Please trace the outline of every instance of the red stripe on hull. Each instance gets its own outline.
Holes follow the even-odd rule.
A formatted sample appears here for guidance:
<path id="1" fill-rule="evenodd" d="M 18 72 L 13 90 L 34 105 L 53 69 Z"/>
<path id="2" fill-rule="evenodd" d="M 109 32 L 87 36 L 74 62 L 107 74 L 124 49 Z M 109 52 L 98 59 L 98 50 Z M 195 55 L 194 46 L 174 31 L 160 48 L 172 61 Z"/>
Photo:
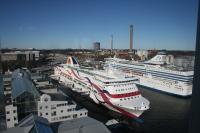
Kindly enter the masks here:
<path id="1" fill-rule="evenodd" d="M 140 95 L 140 92 L 138 91 L 136 91 L 134 92 L 122 94 L 112 94 L 106 93 L 109 97 L 114 98 L 122 98 L 134 96 Z"/>
<path id="2" fill-rule="evenodd" d="M 66 76 L 71 76 L 67 74 L 62 72 L 62 74 Z"/>
<path id="3" fill-rule="evenodd" d="M 74 76 L 79 79 L 82 80 L 83 80 L 83 79 L 77 76 L 73 70 L 71 70 Z"/>

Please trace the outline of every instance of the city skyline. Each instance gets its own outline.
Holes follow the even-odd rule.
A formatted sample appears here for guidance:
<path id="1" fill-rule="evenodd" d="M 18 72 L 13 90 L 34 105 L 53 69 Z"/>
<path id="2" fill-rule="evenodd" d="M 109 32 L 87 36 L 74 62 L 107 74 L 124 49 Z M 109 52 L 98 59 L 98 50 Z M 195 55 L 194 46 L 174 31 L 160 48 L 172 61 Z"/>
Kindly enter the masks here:
<path id="1" fill-rule="evenodd" d="M 152 49 L 185 50 L 194 50 L 195 48 L 196 29 L 197 21 L 197 0 L 184 0 L 182 1 L 178 0 L 174 1 L 170 0 L 169 1 L 157 0 L 149 1 L 145 0 L 139 1 L 121 1 L 115 0 L 105 1 L 107 0 L 100 1 L 96 0 L 92 1 L 88 0 L 83 1 L 79 0 L 71 1 L 73 0 L 61 1 L 41 1 L 37 0 L 33 1 L 19 0 L 20 1 L 4 0 L 0 1 L 0 34 L 1 44 L 3 48 L 37 48 L 41 49 L 43 48 L 47 49 L 58 48 L 79 48 L 79 47 L 88 49 L 92 48 L 92 43 L 97 41 L 101 43 L 101 48 L 110 48 L 111 39 L 109 35 L 113 35 L 113 48 L 120 49 L 129 49 L 129 26 L 133 24 L 133 49 Z"/>

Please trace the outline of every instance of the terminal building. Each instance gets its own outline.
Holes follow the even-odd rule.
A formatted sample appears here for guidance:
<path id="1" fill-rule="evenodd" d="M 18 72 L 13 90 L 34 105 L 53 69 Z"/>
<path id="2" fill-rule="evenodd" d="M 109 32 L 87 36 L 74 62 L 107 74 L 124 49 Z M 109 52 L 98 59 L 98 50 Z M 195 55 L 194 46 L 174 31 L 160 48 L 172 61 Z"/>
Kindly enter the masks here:
<path id="1" fill-rule="evenodd" d="M 14 52 L 2 53 L 1 56 L 1 60 L 4 61 L 13 61 L 22 60 L 26 61 L 39 60 L 40 55 L 39 51 L 16 51 Z"/>
<path id="2" fill-rule="evenodd" d="M 13 51 L 15 52 L 10 52 L 2 53 L 0 59 L 1 57 L 2 69 L 3 73 L 7 72 L 5 71 L 13 70 L 19 67 L 25 67 L 23 66 L 30 68 L 36 67 L 37 63 L 38 59 L 39 61 L 40 56 L 40 52 L 38 51 Z"/>
<path id="3" fill-rule="evenodd" d="M 3 133 L 13 133 L 17 132 L 22 133 L 42 133 L 46 132 L 51 133 L 64 133 L 75 132 L 90 133 L 95 132 L 100 133 L 111 133 L 104 124 L 92 118 L 88 117 L 88 111 L 85 109 L 79 106 L 71 99 L 66 95 L 61 92 L 57 91 L 46 91 L 36 88 L 35 81 L 31 78 L 30 73 L 27 69 L 17 69 L 12 73 L 11 77 L 4 78 L 3 81 L 4 86 L 3 89 L 3 94 L 5 98 L 5 111 L 6 123 L 7 129 L 0 131 Z"/>
<path id="4" fill-rule="evenodd" d="M 78 108 L 75 102 L 70 99 L 67 97 L 61 94 L 51 94 L 51 97 L 50 94 L 44 94 L 40 96 L 40 101 L 38 101 L 38 116 L 46 118 L 50 123 L 59 122 L 73 119 L 77 118 L 86 117 L 88 113 L 88 112 L 86 109 L 82 108 Z"/>
<path id="5" fill-rule="evenodd" d="M 32 80 L 31 74 L 28 69 L 17 69 L 11 73 L 13 74 L 8 77 L 4 78 L 3 84 L 4 84 L 3 90 L 3 94 L 5 98 L 5 121 L 7 128 L 17 127 L 15 126 L 19 125 L 20 120 L 21 122 L 25 118 L 31 114 L 40 116 L 47 119 L 49 123 L 61 122 L 63 121 L 70 120 L 78 118 L 87 117 L 89 112 L 85 109 L 79 106 L 71 99 L 66 95 L 64 95 L 60 92 L 48 93 L 48 90 L 46 93 L 38 88 L 36 88 L 37 84 L 36 85 L 34 81 L 37 79 Z M 46 89 L 49 90 L 49 88 Z"/>
<path id="6" fill-rule="evenodd" d="M 16 69 L 12 74 L 12 77 L 10 82 L 11 83 L 7 82 L 4 87 L 5 102 L 5 106 L 6 122 L 7 128 L 10 128 L 15 126 L 19 123 L 18 122 L 31 113 L 36 114 L 37 110 L 37 102 L 39 98 L 39 93 L 33 84 L 31 80 L 30 74 L 24 70 L 20 69 Z"/>

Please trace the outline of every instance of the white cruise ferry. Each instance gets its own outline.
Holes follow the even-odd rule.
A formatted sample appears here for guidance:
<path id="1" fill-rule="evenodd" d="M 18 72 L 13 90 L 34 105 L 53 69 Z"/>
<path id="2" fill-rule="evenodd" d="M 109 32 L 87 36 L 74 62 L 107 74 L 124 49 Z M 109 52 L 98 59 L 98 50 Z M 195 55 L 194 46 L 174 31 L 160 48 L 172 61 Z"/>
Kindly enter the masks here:
<path id="1" fill-rule="evenodd" d="M 192 88 L 193 74 L 193 70 L 184 70 L 183 68 L 179 68 L 169 64 L 166 64 L 166 54 L 163 52 L 159 52 L 156 56 L 149 60 L 144 62 L 135 62 L 123 59 L 115 58 L 106 58 L 104 68 L 106 68 L 111 67 L 112 69 L 120 71 L 129 75 L 138 77 L 139 79 L 137 85 L 140 85 L 158 91 L 164 92 L 166 93 L 184 97 L 192 95 Z"/>
<path id="2" fill-rule="evenodd" d="M 114 74 L 114 72 L 113 71 L 105 70 L 93 70 L 79 67 L 79 65 L 74 57 L 68 57 L 67 59 L 67 63 L 65 64 L 61 64 L 58 66 L 54 68 L 54 75 L 56 78 L 57 76 L 59 81 L 65 83 L 69 85 L 70 84 L 72 89 L 80 93 L 88 94 L 88 95 L 95 103 L 100 104 L 101 104 L 112 110 L 120 113 L 128 117 L 132 118 L 136 118 L 140 116 L 145 110 L 149 109 L 149 101 L 142 96 L 137 87 L 134 83 L 139 79 L 137 78 L 129 77 L 124 75 Z"/>

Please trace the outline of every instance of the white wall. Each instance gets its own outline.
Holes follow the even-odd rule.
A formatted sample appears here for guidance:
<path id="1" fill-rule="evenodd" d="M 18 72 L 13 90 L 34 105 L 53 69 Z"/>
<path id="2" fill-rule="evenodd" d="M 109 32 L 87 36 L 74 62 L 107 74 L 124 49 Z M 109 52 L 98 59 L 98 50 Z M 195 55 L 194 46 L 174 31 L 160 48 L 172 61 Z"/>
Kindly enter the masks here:
<path id="1" fill-rule="evenodd" d="M 7 128 L 15 127 L 15 124 L 18 124 L 17 109 L 16 105 L 15 107 L 11 104 L 12 105 L 7 105 L 5 106 L 6 120 Z"/>
<path id="2" fill-rule="evenodd" d="M 50 123 L 62 121 L 73 119 L 74 119 L 74 117 L 78 118 L 87 116 L 88 111 L 85 109 L 77 110 L 75 109 L 77 105 L 75 103 L 71 104 L 68 103 L 68 101 L 51 101 L 51 99 L 49 95 L 45 94 L 43 95 L 42 95 L 39 102 L 38 103 L 38 116 L 40 116 L 46 118 L 47 118 Z M 77 116 L 74 115 L 78 114 L 77 115 Z"/>
<path id="3" fill-rule="evenodd" d="M 142 59 L 140 60 L 145 60 L 148 56 L 148 51 L 146 50 L 137 50 L 136 54 Z"/>

